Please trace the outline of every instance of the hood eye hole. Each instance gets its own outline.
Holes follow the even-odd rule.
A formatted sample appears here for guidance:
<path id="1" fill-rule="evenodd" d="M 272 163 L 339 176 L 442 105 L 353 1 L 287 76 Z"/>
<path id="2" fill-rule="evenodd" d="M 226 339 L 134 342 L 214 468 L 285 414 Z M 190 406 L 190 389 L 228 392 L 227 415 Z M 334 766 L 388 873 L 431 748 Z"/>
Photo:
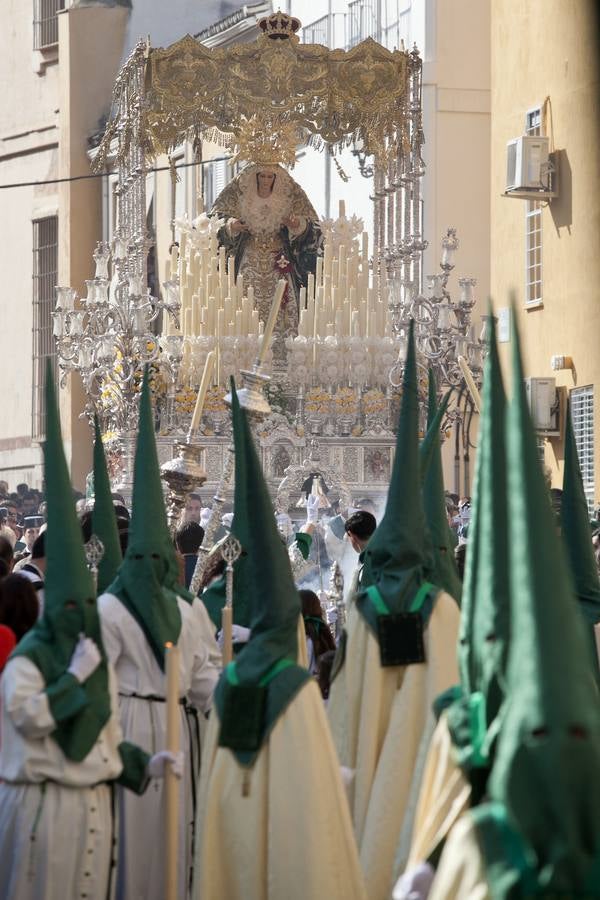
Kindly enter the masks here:
<path id="1" fill-rule="evenodd" d="M 155 560 L 159 560 L 160 559 L 160 555 L 157 553 L 152 553 L 151 556 L 151 558 Z"/>
<path id="2" fill-rule="evenodd" d="M 545 726 L 541 726 L 532 730 L 531 733 L 532 737 L 537 738 L 544 738 L 549 736 L 549 730 Z"/>
<path id="3" fill-rule="evenodd" d="M 64 607 L 64 608 L 69 610 L 76 609 L 77 607 L 77 603 L 73 600 L 69 600 L 65 602 Z"/>
<path id="4" fill-rule="evenodd" d="M 491 632 L 493 633 L 487 634 L 485 640 L 488 642 L 494 642 L 496 641 L 496 637 L 495 633 Z"/>
<path id="5" fill-rule="evenodd" d="M 460 639 L 460 643 L 462 646 L 466 646 L 468 643 L 468 641 L 466 637 L 461 637 Z"/>
<path id="6" fill-rule="evenodd" d="M 571 725 L 568 730 L 568 734 L 572 737 L 582 740 L 588 739 L 588 732 L 583 726 L 579 725 Z"/>
<path id="7" fill-rule="evenodd" d="M 132 555 L 135 560 L 140 560 L 144 558 L 144 555 L 139 553 L 136 553 Z"/>
<path id="8" fill-rule="evenodd" d="M 95 605 L 95 601 L 94 598 L 90 597 L 88 598 L 87 598 L 85 602 L 90 606 L 94 606 Z"/>

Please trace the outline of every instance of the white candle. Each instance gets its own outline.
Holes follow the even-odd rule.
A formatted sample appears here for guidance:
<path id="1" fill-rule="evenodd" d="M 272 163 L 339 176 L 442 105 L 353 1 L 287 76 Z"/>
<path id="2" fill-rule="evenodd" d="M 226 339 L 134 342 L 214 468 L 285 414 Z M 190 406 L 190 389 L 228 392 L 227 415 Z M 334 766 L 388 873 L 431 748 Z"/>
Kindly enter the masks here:
<path id="1" fill-rule="evenodd" d="M 206 396 L 212 376 L 215 359 L 215 353 L 211 350 L 207 355 L 200 385 L 190 427 L 190 433 L 196 430 L 200 424 Z"/>
<path id="2" fill-rule="evenodd" d="M 339 201 L 339 217 L 344 219 L 345 215 L 345 202 L 342 198 Z"/>
<path id="3" fill-rule="evenodd" d="M 280 279 L 277 284 L 275 295 L 266 325 L 258 358 L 258 364 L 262 365 L 268 351 L 272 334 L 283 297 L 287 283 L 284 279 Z"/>

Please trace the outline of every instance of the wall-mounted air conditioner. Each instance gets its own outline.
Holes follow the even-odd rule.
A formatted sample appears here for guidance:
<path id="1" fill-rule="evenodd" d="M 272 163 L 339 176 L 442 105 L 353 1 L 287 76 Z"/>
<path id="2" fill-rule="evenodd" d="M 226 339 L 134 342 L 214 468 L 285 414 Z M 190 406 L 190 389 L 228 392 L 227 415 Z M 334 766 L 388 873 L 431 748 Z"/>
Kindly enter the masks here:
<path id="1" fill-rule="evenodd" d="M 555 181 L 555 167 L 549 151 L 549 138 L 545 136 L 524 135 L 507 142 L 507 167 L 505 196 L 532 199 L 545 199 L 557 196 Z"/>
<path id="2" fill-rule="evenodd" d="M 536 430 L 542 432 L 547 436 L 560 436 L 560 396 L 556 386 L 555 378 L 545 378 L 527 377 L 525 381 L 526 392 L 533 423 Z"/>

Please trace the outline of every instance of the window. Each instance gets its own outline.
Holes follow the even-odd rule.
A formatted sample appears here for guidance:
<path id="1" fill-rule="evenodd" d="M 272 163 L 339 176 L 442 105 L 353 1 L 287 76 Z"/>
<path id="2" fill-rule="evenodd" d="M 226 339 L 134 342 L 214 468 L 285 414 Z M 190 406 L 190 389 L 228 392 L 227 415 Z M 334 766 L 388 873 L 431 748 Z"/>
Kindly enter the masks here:
<path id="1" fill-rule="evenodd" d="M 542 288 L 542 221 L 541 202 L 526 200 L 526 225 L 525 229 L 526 235 L 526 259 L 525 263 L 526 285 L 526 305 L 540 305 L 543 299 Z M 527 112 L 526 123 L 526 134 L 534 136 L 541 134 L 541 107 Z"/>
<path id="2" fill-rule="evenodd" d="M 51 216 L 33 222 L 33 343 L 32 354 L 33 358 L 32 427 L 32 437 L 38 440 L 43 437 L 45 424 L 44 384 L 46 363 L 47 359 L 57 360 L 52 325 L 52 314 L 55 304 L 55 287 L 57 282 L 58 216 Z"/>
<path id="3" fill-rule="evenodd" d="M 594 408 L 593 385 L 570 390 L 570 404 L 572 424 L 583 482 L 584 490 L 590 512 L 593 512 L 594 492 Z"/>
<path id="4" fill-rule="evenodd" d="M 321 44 L 327 46 L 329 45 L 329 16 L 325 15 L 319 19 L 307 25 L 302 27 L 302 41 L 306 44 Z"/>
<path id="5" fill-rule="evenodd" d="M 37 50 L 52 46 L 58 42 L 58 24 L 57 13 L 64 8 L 64 0 L 34 0 L 34 17 L 33 26 L 34 42 L 33 47 Z"/>
<path id="6" fill-rule="evenodd" d="M 348 5 L 348 11 L 346 15 L 346 48 L 350 49 L 368 37 L 378 39 L 378 29 L 376 5 L 376 0 L 353 0 Z"/>
<path id="7" fill-rule="evenodd" d="M 210 210 L 216 199 L 228 182 L 231 168 L 226 160 L 219 160 L 221 161 L 209 162 L 204 168 L 205 175 L 204 190 L 205 209 Z"/>

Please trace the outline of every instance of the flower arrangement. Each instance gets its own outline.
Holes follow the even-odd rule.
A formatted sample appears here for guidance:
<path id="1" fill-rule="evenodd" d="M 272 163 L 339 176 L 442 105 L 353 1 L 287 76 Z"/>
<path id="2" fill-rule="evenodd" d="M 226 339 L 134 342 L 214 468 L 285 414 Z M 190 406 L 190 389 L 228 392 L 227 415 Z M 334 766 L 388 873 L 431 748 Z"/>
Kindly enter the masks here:
<path id="1" fill-rule="evenodd" d="M 343 415 L 355 415 L 358 410 L 358 398 L 355 390 L 349 387 L 343 387 L 338 389 L 333 398 L 336 410 L 337 413 Z"/>
<path id="2" fill-rule="evenodd" d="M 385 395 L 380 389 L 374 388 L 365 392 L 362 397 L 362 407 L 365 415 L 372 415 L 384 412 L 386 408 Z"/>
<path id="3" fill-rule="evenodd" d="M 305 404 L 305 410 L 308 414 L 315 413 L 325 415 L 330 412 L 331 396 L 322 388 L 316 387 L 309 390 L 306 395 Z"/>
<path id="4" fill-rule="evenodd" d="M 204 407 L 204 413 L 211 413 L 226 412 L 227 408 L 224 402 L 225 392 L 217 386 L 209 389 L 206 395 Z"/>
<path id="5" fill-rule="evenodd" d="M 196 402 L 197 392 L 190 387 L 181 387 L 175 395 L 175 406 L 178 415 L 192 415 Z"/>

